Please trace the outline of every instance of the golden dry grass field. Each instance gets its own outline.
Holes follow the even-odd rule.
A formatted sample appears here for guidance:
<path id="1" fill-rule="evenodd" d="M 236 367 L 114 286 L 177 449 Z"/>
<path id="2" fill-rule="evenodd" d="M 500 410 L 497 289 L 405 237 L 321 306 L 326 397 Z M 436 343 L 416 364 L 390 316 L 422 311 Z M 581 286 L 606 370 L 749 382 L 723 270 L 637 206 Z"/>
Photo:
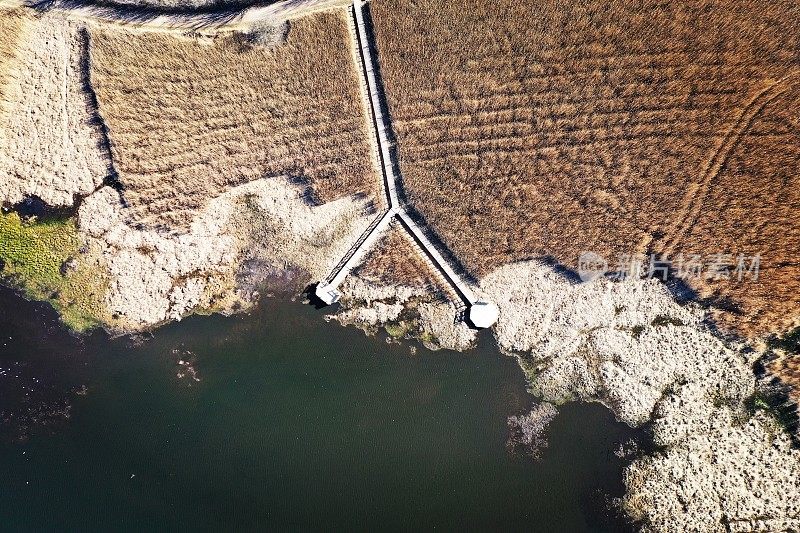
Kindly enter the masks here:
<path id="1" fill-rule="evenodd" d="M 26 20 L 23 15 L 15 11 L 4 10 L 0 9 L 0 116 L 2 116 L 4 105 L 6 98 L 6 88 L 8 83 L 11 83 L 10 76 L 12 70 L 13 70 L 16 57 L 17 43 L 25 28 Z"/>
<path id="2" fill-rule="evenodd" d="M 719 0 L 655 1 L 495 1 L 373 0 L 371 8 L 381 69 L 398 146 L 401 169 L 408 198 L 471 272 L 479 276 L 512 261 L 543 256 L 574 269 L 580 252 L 591 249 L 614 261 L 619 254 L 657 252 L 682 253 L 761 253 L 761 276 L 757 283 L 692 283 L 701 296 L 726 304 L 719 322 L 742 333 L 758 335 L 787 329 L 798 322 L 800 305 L 800 155 L 800 5 L 794 1 Z"/>
<path id="3" fill-rule="evenodd" d="M 726 329 L 758 334 L 769 332 L 781 333 L 797 325 L 800 318 L 800 167 L 800 76 L 796 76 L 791 84 L 786 84 L 749 124 L 748 128 L 731 151 L 721 171 L 713 176 L 695 193 L 686 195 L 691 199 L 683 230 L 673 233 L 675 249 L 715 249 L 740 251 L 749 255 L 761 253 L 760 273 L 757 281 L 732 282 L 724 280 L 706 283 L 700 290 L 703 295 L 716 294 L 728 300 L 733 307 L 732 312 L 717 312 L 716 319 Z"/>
<path id="4" fill-rule="evenodd" d="M 373 173 L 355 70 L 343 12 L 319 14 L 292 22 L 287 41 L 270 49 L 244 46 L 230 38 L 207 44 L 155 34 L 131 34 L 120 31 L 96 30 L 92 32 L 92 75 L 102 115 L 108 126 L 116 165 L 135 220 L 156 227 L 183 229 L 200 206 L 232 186 L 263 177 L 285 175 L 309 182 L 321 201 L 361 192 L 374 196 L 378 182 Z"/>

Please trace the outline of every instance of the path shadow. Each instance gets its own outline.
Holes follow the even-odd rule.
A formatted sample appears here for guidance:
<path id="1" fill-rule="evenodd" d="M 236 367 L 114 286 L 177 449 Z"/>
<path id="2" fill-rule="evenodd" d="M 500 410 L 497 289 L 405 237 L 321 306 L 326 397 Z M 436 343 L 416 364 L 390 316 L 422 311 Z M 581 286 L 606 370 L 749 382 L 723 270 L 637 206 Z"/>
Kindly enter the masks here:
<path id="1" fill-rule="evenodd" d="M 339 302 L 332 304 L 328 304 L 321 300 L 316 294 L 316 289 L 319 283 L 317 282 L 307 286 L 302 294 L 307 300 L 309 305 L 318 310 L 329 308 L 335 312 L 340 306 Z"/>
<path id="2" fill-rule="evenodd" d="M 544 264 L 550 268 L 556 273 L 571 283 L 580 283 L 583 281 L 576 270 L 560 262 L 552 255 L 546 255 L 546 256 L 535 258 L 529 258 L 534 259 Z"/>
<path id="3" fill-rule="evenodd" d="M 85 97 L 87 112 L 89 116 L 89 123 L 96 131 L 97 146 L 106 162 L 106 175 L 102 184 L 112 188 L 118 192 L 124 208 L 128 206 L 124 193 L 124 186 L 116 169 L 113 157 L 112 143 L 109 130 L 106 123 L 101 114 L 99 101 L 92 82 L 91 61 L 91 37 L 86 27 L 80 29 L 78 34 L 80 59 L 79 71 L 81 88 Z"/>
<path id="4" fill-rule="evenodd" d="M 225 0 L 213 0 L 208 4 L 194 8 L 186 6 L 150 6 L 126 4 L 114 2 L 77 0 L 47 0 L 36 2 L 27 2 L 27 6 L 41 12 L 47 11 L 57 7 L 64 10 L 86 10 L 93 16 L 122 22 L 139 23 L 151 21 L 159 17 L 168 16 L 176 19 L 185 18 L 197 21 L 197 27 L 201 28 L 204 24 L 215 25 L 227 23 L 237 19 L 246 8 L 264 7 L 278 3 L 274 1 L 258 2 L 247 2 L 236 0 L 229 2 Z"/>

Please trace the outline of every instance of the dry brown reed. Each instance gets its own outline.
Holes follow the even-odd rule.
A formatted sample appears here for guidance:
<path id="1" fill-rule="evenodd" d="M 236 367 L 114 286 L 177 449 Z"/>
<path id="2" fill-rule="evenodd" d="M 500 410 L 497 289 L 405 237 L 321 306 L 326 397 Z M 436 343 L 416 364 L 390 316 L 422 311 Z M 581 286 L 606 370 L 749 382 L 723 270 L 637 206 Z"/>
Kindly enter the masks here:
<path id="1" fill-rule="evenodd" d="M 182 230 L 204 203 L 232 186 L 267 176 L 286 175 L 309 183 L 321 202 L 357 192 L 373 195 L 379 182 L 373 173 L 356 75 L 343 14 L 338 12 L 319 14 L 292 22 L 287 41 L 270 49 L 254 47 L 241 40 L 225 39 L 207 44 L 155 34 L 131 34 L 120 31 L 96 30 L 92 32 L 92 76 L 103 116 L 109 129 L 115 163 L 135 220 L 150 225 Z"/>
<path id="2" fill-rule="evenodd" d="M 26 19 L 23 14 L 18 11 L 0 9 L 0 114 L 4 108 L 3 103 L 6 99 L 6 91 L 8 84 L 12 82 L 9 75 L 13 70 L 16 59 L 17 43 L 22 36 L 26 26 Z"/>
<path id="3" fill-rule="evenodd" d="M 784 330 L 797 323 L 800 306 L 800 182 L 800 52 L 800 3 L 790 0 L 765 3 L 754 0 L 664 2 L 652 0 L 494 1 L 375 0 L 371 5 L 382 74 L 397 138 L 400 163 L 408 198 L 470 270 L 479 277 L 503 264 L 536 256 L 573 268 L 584 249 L 604 254 L 613 264 L 620 255 L 651 252 L 676 254 L 762 253 L 761 276 L 756 283 L 691 281 L 689 286 L 722 310 L 717 317 L 723 326 L 749 335 Z"/>
<path id="4" fill-rule="evenodd" d="M 358 276 L 366 280 L 386 284 L 395 285 L 399 284 L 411 287 L 428 289 L 432 290 L 437 294 L 444 294 L 441 284 L 429 265 L 422 258 L 419 251 L 412 244 L 403 229 L 393 225 L 368 255 L 355 272 Z"/>

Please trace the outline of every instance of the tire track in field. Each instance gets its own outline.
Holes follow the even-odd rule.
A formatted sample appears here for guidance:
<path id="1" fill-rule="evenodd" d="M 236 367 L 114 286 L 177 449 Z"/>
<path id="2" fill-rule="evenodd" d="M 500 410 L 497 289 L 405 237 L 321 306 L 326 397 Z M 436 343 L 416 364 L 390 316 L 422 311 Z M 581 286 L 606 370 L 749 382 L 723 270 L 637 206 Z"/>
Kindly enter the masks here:
<path id="1" fill-rule="evenodd" d="M 579 113 L 585 116 L 598 117 L 602 116 L 625 115 L 632 117 L 647 114 L 686 111 L 687 95 L 681 95 L 662 97 L 661 103 L 653 104 L 654 99 L 648 95 L 636 95 L 628 97 L 610 97 L 581 101 L 576 99 L 562 101 L 544 102 L 535 106 L 518 106 L 514 104 L 503 105 L 492 108 L 472 110 L 468 112 L 455 111 L 451 112 L 437 112 L 395 120 L 397 126 L 406 130 L 413 129 L 424 130 L 435 126 L 437 122 L 459 121 L 468 125 L 484 125 L 499 124 L 498 120 L 508 123 L 512 121 L 530 120 L 546 118 L 565 121 L 569 120 Z M 701 104 L 701 98 L 713 99 L 731 93 L 713 92 L 698 92 L 690 96 L 697 104 L 697 111 L 712 106 Z M 577 109 L 577 113 L 555 112 L 550 109 L 557 106 L 571 106 Z M 604 108 L 595 106 L 598 103 L 610 104 Z M 719 103 L 719 107 L 734 107 L 725 105 Z M 642 103 L 633 101 L 641 99 Z"/>
<path id="2" fill-rule="evenodd" d="M 700 176 L 699 183 L 694 186 L 690 186 L 671 227 L 678 229 L 670 234 L 661 250 L 662 254 L 671 255 L 677 245 L 696 222 L 713 183 L 728 160 L 731 154 L 763 109 L 787 90 L 790 83 L 800 80 L 800 71 L 794 71 L 757 92 L 742 109 L 726 133 L 720 145 L 713 151 Z"/>

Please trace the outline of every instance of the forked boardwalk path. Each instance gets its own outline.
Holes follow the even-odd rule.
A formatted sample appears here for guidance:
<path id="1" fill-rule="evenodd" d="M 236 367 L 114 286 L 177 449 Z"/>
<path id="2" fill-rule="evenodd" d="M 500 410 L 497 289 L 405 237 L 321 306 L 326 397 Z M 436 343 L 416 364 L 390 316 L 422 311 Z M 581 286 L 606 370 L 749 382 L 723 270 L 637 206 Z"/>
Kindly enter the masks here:
<path id="1" fill-rule="evenodd" d="M 468 308 L 468 317 L 475 327 L 490 327 L 498 318 L 498 308 L 492 303 L 479 301 L 468 285 L 454 270 L 431 241 L 426 237 L 425 233 L 405 210 L 399 199 L 398 185 L 401 181 L 390 154 L 390 127 L 388 119 L 383 113 L 384 105 L 383 94 L 365 15 L 368 8 L 366 3 L 356 0 L 348 9 L 348 23 L 352 41 L 354 58 L 362 74 L 360 78 L 360 89 L 368 121 L 368 127 L 374 151 L 373 160 L 380 173 L 387 207 L 371 224 L 327 277 L 318 284 L 315 294 L 328 305 L 335 302 L 341 297 L 338 288 L 345 278 L 363 259 L 368 252 L 377 242 L 392 220 L 396 218 L 409 235 L 427 262 L 453 292 L 456 297 L 456 304 L 459 309 Z"/>

